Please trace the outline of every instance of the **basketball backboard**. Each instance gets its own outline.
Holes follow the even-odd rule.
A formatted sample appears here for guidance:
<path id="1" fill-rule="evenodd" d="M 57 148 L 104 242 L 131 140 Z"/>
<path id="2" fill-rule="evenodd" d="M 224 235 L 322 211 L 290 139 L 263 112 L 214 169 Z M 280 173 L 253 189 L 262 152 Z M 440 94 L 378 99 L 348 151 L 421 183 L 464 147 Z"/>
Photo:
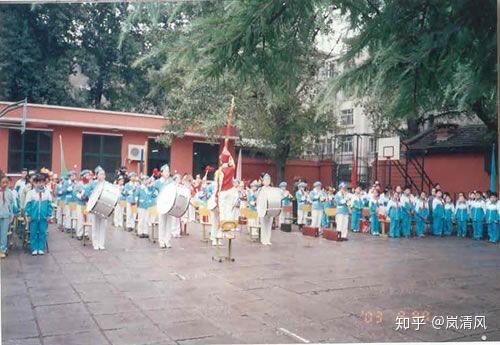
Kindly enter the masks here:
<path id="1" fill-rule="evenodd" d="M 399 160 L 400 156 L 400 137 L 388 137 L 386 138 L 379 138 L 377 146 L 378 156 L 378 161 L 387 160 Z"/>

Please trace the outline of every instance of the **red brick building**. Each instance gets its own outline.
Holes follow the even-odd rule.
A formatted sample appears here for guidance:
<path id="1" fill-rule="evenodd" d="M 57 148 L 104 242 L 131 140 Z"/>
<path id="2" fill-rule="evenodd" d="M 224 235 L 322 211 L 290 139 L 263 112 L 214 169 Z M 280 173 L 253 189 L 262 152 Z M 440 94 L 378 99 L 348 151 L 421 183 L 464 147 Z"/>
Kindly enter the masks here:
<path id="1" fill-rule="evenodd" d="M 147 148 L 147 164 L 149 172 L 165 163 L 169 163 L 172 171 L 191 174 L 202 173 L 206 164 L 216 166 L 221 142 L 210 142 L 201 131 L 187 131 L 182 138 L 176 137 L 167 149 L 155 140 L 164 132 L 165 119 L 163 116 L 89 109 L 33 104 L 27 106 L 26 133 L 21 134 L 22 109 L 14 109 L 0 119 L 0 169 L 15 177 L 19 174 L 22 168 L 38 169 L 44 166 L 56 172 L 61 170 L 61 145 L 63 150 L 65 164 L 68 169 L 80 170 L 85 168 L 92 169 L 99 164 L 109 173 L 122 166 L 126 166 L 128 170 L 138 171 L 141 159 L 133 149 L 141 146 Z M 311 181 L 319 180 L 326 185 L 332 184 L 332 161 L 314 161 L 292 160 L 287 163 L 285 174 L 288 184 L 293 183 L 294 177 L 299 176 Z M 276 175 L 275 165 L 269 160 L 243 156 L 242 165 L 242 177 L 247 180 L 257 178 L 262 171 L 269 171 L 274 179 Z M 234 142 L 238 139 L 233 133 L 230 148 L 236 158 Z M 0 110 L 11 103 L 0 102 Z"/>

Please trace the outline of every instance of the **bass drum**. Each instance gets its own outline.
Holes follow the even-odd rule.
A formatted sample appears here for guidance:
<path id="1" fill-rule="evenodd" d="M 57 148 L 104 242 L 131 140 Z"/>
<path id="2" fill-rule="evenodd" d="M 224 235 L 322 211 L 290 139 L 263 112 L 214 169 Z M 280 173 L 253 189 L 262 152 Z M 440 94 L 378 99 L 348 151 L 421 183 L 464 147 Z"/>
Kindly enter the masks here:
<path id="1" fill-rule="evenodd" d="M 157 210 L 160 215 L 168 214 L 174 217 L 179 218 L 183 216 L 186 212 L 189 206 L 191 196 L 191 192 L 187 187 L 174 183 L 170 183 L 163 188 L 160 192 L 157 198 Z"/>
<path id="2" fill-rule="evenodd" d="M 256 202 L 257 212 L 259 217 L 277 217 L 281 212 L 282 189 L 274 187 L 262 187 L 258 193 Z"/>
<path id="3" fill-rule="evenodd" d="M 113 212 L 117 203 L 118 203 L 120 195 L 119 187 L 108 182 L 104 182 L 97 184 L 89 198 L 87 205 L 87 212 L 92 213 L 103 218 L 109 217 Z"/>

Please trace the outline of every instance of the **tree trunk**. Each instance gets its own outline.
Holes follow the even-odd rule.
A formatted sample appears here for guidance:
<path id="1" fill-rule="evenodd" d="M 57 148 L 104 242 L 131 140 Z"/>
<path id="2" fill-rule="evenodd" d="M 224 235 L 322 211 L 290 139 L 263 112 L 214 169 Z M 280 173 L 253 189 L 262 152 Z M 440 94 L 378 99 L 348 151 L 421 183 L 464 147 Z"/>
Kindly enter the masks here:
<path id="1" fill-rule="evenodd" d="M 278 184 L 283 181 L 284 181 L 285 172 L 286 160 L 284 161 L 280 160 L 276 160 L 276 174 L 277 172 L 276 178 L 277 184 Z"/>
<path id="2" fill-rule="evenodd" d="M 472 109 L 473 111 L 480 120 L 485 124 L 489 131 L 491 131 L 496 133 L 498 130 L 498 124 L 496 120 L 497 119 L 490 116 L 486 113 L 482 103 L 482 100 L 479 100 L 472 104 Z"/>
<path id="3" fill-rule="evenodd" d="M 418 134 L 419 133 L 419 129 L 418 120 L 419 119 L 409 118 L 407 120 L 407 129 L 408 127 L 407 134 L 408 138 L 410 138 Z"/>

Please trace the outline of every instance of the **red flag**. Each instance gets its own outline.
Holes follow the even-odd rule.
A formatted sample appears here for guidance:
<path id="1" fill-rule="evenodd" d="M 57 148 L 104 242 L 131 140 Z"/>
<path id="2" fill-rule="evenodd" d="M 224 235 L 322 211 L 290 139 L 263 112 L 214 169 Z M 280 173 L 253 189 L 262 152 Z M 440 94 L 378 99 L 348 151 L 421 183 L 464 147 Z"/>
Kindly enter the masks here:
<path id="1" fill-rule="evenodd" d="M 351 176 L 351 188 L 353 188 L 357 186 L 357 163 L 355 157 L 353 157 L 352 167 Z"/>

